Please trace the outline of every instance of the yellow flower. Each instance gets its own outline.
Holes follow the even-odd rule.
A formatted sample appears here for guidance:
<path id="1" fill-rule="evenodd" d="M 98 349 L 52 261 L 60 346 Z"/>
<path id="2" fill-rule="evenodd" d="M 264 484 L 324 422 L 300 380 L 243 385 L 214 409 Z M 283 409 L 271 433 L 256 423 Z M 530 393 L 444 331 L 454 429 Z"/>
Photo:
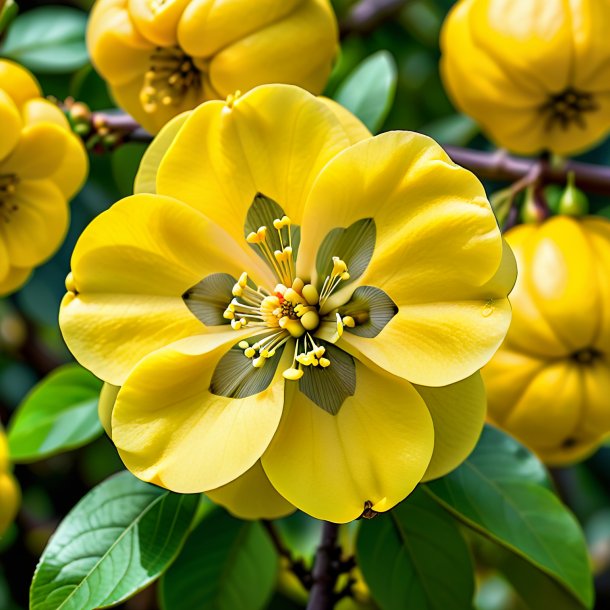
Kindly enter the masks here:
<path id="1" fill-rule="evenodd" d="M 16 516 L 20 501 L 20 492 L 18 484 L 9 470 L 8 451 L 7 443 L 4 431 L 0 424 L 0 536 L 5 532 Z"/>
<path id="2" fill-rule="evenodd" d="M 91 16 L 88 34 L 88 45 L 93 63 L 109 84 L 116 102 L 152 133 L 157 133 L 171 118 L 208 100 L 223 99 L 238 90 L 245 91 L 262 84 L 278 82 L 297 85 L 318 94 L 326 84 L 338 48 L 336 19 L 328 0 L 235 0 L 228 2 L 207 0 L 97 0 Z"/>
<path id="3" fill-rule="evenodd" d="M 71 132 L 67 119 L 57 107 L 43 99 L 38 85 L 30 73 L 16 64 L 0 59 L 0 123 L 2 130 L 0 137 L 0 295 L 4 295 L 17 289 L 26 281 L 34 267 L 39 265 L 55 252 L 63 240 L 68 227 L 69 213 L 67 201 L 80 187 L 87 174 L 87 156 L 79 139 Z"/>
<path id="4" fill-rule="evenodd" d="M 456 106 L 474 118 L 498 145 L 523 154 L 531 154 L 546 150 L 559 154 L 573 154 L 591 147 L 610 131 L 610 48 L 607 38 L 607 24 L 610 18 L 610 3 L 598 0 L 460 0 L 451 11 L 444 25 L 441 37 L 442 56 L 441 67 L 444 83 Z"/>
<path id="5" fill-rule="evenodd" d="M 59 321 L 68 346 L 83 365 L 117 389 L 108 388 L 101 414 L 126 466 L 140 478 L 182 493 L 203 491 L 241 517 L 274 517 L 298 508 L 318 518 L 346 523 L 366 510 L 386 511 L 407 496 L 419 482 L 440 476 L 456 467 L 474 447 L 484 421 L 485 397 L 478 369 L 490 359 L 506 334 L 511 312 L 506 296 L 514 281 L 514 258 L 503 242 L 481 184 L 471 173 L 453 164 L 441 148 L 424 135 L 398 131 L 374 137 L 346 110 L 290 85 L 265 85 L 229 102 L 211 101 L 169 123 L 149 149 L 137 180 L 138 194 L 121 201 L 90 223 L 76 246 Z"/>
<path id="6" fill-rule="evenodd" d="M 610 410 L 607 405 L 610 392 L 610 280 L 607 273 L 610 263 L 610 223 L 603 218 L 587 217 L 580 220 L 559 216 L 540 225 L 523 225 L 508 231 L 506 238 L 515 253 L 519 271 L 517 283 L 511 297 L 513 308 L 513 321 L 504 345 L 482 372 L 488 392 L 490 418 L 538 453 L 546 463 L 554 465 L 577 461 L 592 451 L 610 431 Z"/>

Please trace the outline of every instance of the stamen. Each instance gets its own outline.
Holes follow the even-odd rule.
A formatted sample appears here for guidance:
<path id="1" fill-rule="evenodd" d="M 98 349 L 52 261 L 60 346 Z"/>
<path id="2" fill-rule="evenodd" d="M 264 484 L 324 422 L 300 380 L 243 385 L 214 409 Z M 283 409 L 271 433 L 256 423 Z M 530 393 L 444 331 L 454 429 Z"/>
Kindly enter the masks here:
<path id="1" fill-rule="evenodd" d="M 350 280 L 350 276 L 346 263 L 338 257 L 334 256 L 332 257 L 333 269 L 331 273 L 324 281 L 322 289 L 319 296 L 319 304 L 321 313 L 323 313 L 323 308 L 324 304 L 340 283 L 342 281 Z"/>
<path id="2" fill-rule="evenodd" d="M 18 209 L 18 205 L 14 202 L 14 198 L 19 180 L 16 175 L 0 175 L 0 220 L 3 220 L 6 224 L 10 223 L 12 216 Z"/>
<path id="3" fill-rule="evenodd" d="M 140 95 L 141 102 L 146 112 L 153 113 L 158 109 L 159 103 L 165 106 L 178 106 L 182 101 L 189 90 L 201 87 L 201 72 L 195 65 L 191 57 L 187 55 L 178 46 L 165 48 L 157 47 L 150 57 L 150 69 L 145 73 L 144 82 Z"/>

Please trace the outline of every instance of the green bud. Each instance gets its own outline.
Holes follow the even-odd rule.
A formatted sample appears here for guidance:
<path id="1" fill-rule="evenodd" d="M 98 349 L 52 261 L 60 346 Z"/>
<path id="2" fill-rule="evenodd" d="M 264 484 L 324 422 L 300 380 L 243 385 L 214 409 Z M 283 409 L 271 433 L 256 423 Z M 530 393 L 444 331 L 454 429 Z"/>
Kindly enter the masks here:
<path id="1" fill-rule="evenodd" d="M 520 215 L 521 221 L 526 224 L 532 224 L 540 222 L 544 220 L 546 216 L 544 205 L 537 201 L 537 194 L 534 186 L 532 184 L 526 189 L 524 201 L 521 208 Z"/>
<path id="2" fill-rule="evenodd" d="M 575 185 L 575 179 L 574 172 L 568 172 L 568 183 L 566 188 L 563 193 L 559 202 L 558 213 L 560 214 L 574 216 L 582 216 L 588 214 L 589 210 L 589 202 L 587 196 L 579 189 Z"/>
<path id="3" fill-rule="evenodd" d="M 511 187 L 510 187 L 494 192 L 490 197 L 490 203 L 498 222 L 499 226 L 503 226 L 507 218 L 513 201 L 514 195 Z"/>
<path id="4" fill-rule="evenodd" d="M 546 200 L 548 206 L 551 212 L 555 214 L 559 213 L 559 207 L 560 201 L 564 191 L 564 188 L 557 184 L 550 184 L 544 188 L 544 196 Z"/>

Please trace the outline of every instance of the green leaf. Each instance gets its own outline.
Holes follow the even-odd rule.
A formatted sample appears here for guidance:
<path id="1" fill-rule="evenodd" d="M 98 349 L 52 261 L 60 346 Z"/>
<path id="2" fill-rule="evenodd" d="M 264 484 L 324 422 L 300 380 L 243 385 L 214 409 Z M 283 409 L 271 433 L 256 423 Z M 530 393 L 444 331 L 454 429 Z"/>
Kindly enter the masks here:
<path id="1" fill-rule="evenodd" d="M 592 580 L 584 537 L 575 518 L 549 489 L 548 477 L 542 475 L 542 466 L 535 466 L 535 459 L 514 441 L 495 429 L 488 426 L 474 452 L 457 470 L 425 487 L 429 494 L 463 523 L 493 540 L 527 561 L 559 583 L 585 608 L 591 608 L 593 596 Z"/>
<path id="2" fill-rule="evenodd" d="M 70 512 L 51 539 L 41 558 L 35 573 L 30 593 L 30 610 L 81 610 L 106 607 L 117 604 L 144 588 L 166 570 L 179 551 L 187 535 L 199 502 L 199 495 L 181 495 L 141 482 L 128 472 L 123 472 L 109 479 L 88 493 Z"/>
<path id="3" fill-rule="evenodd" d="M 33 9 L 17 17 L 11 26 L 0 49 L 0 54 L 16 61 L 35 71 L 43 73 L 61 73 L 70 72 L 83 66 L 88 60 L 85 37 L 87 18 L 85 13 L 74 8 L 65 6 L 48 6 Z"/>
<path id="4" fill-rule="evenodd" d="M 409 608 L 420 610 L 445 610 L 449 608 L 472 609 L 474 592 L 474 569 L 468 547 L 454 520 L 422 491 L 416 490 L 410 497 L 391 511 L 361 525 L 356 543 L 358 564 L 374 598 L 384 610 L 402 610 Z"/>
<path id="5" fill-rule="evenodd" d="M 97 412 L 98 397 L 103 383 L 92 374 L 77 364 L 69 364 L 57 369 L 38 384 L 34 388 L 26 397 L 12 419 L 8 433 L 8 439 L 11 459 L 16 462 L 26 462 L 38 460 L 84 445 L 101 435 L 103 431 Z"/>
<path id="6" fill-rule="evenodd" d="M 442 145 L 451 145 L 464 146 L 468 144 L 480 131 L 479 125 L 469 117 L 461 114 L 455 114 L 438 119 L 421 128 L 422 133 L 428 135 Z"/>
<path id="7" fill-rule="evenodd" d="M 391 108 L 396 93 L 397 71 L 395 62 L 391 54 L 386 51 L 380 51 L 365 59 L 342 83 L 335 94 L 334 99 L 358 117 L 372 133 L 376 133 L 381 127 Z"/>
<path id="8" fill-rule="evenodd" d="M 200 610 L 260 610 L 266 606 L 273 592 L 279 568 L 278 558 L 268 534 L 258 522 L 241 521 L 232 517 L 219 508 L 208 513 L 192 533 L 177 560 L 162 578 L 161 585 L 161 605 L 164 610 L 182 610 L 189 608 Z"/>

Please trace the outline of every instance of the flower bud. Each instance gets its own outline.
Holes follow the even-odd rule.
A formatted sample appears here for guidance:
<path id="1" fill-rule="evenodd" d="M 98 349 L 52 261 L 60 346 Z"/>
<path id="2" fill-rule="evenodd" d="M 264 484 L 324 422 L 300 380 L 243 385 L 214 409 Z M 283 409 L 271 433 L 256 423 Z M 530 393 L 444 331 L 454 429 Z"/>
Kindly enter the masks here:
<path id="1" fill-rule="evenodd" d="M 558 207 L 558 213 L 571 216 L 583 216 L 589 213 L 589 202 L 587 196 L 579 189 L 575 185 L 575 179 L 574 172 L 569 172 L 567 185 L 560 199 Z"/>

